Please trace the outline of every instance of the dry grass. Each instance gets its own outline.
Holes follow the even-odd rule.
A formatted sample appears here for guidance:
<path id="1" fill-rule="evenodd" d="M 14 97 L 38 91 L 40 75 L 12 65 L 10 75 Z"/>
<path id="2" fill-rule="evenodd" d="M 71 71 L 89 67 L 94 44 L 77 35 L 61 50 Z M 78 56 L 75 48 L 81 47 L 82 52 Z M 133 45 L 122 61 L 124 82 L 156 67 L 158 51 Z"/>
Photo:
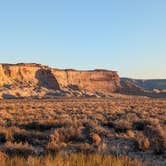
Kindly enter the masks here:
<path id="1" fill-rule="evenodd" d="M 54 155 L 60 152 L 69 154 L 73 153 L 94 154 L 104 155 L 127 156 L 140 160 L 151 161 L 151 159 L 159 161 L 163 164 L 166 160 L 161 160 L 166 154 L 166 99 L 151 99 L 132 97 L 131 98 L 89 99 L 66 99 L 44 100 L 4 100 L 0 101 L 0 151 L 8 155 L 11 160 L 16 160 L 15 155 L 25 157 L 32 157 L 50 154 Z M 40 157 L 35 157 L 34 160 L 41 160 Z M 160 154 L 160 158 L 156 156 Z M 20 160 L 24 160 L 24 158 L 20 158 Z M 15 158 L 10 158 L 11 155 Z"/>
<path id="2" fill-rule="evenodd" d="M 1 166 L 44 166 L 141 166 L 141 163 L 134 161 L 129 160 L 128 157 L 116 157 L 105 155 L 91 155 L 75 154 L 65 155 L 59 154 L 55 156 L 48 155 L 43 157 L 33 157 L 31 156 L 27 158 L 20 157 L 6 158 L 5 160 L 5 158 L 1 160 Z"/>

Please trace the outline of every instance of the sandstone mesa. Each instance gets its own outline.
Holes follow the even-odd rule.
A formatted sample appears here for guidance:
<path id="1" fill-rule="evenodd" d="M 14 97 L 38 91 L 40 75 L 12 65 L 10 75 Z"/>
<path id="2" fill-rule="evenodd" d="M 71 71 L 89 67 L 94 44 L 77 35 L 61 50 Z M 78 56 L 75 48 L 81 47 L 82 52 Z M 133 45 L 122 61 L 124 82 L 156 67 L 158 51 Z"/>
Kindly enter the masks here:
<path id="1" fill-rule="evenodd" d="M 100 70 L 79 71 L 77 70 L 67 69 L 63 70 L 51 68 L 47 66 L 36 64 L 27 64 L 21 63 L 19 64 L 0 64 L 0 94 L 1 98 L 8 98 L 31 97 L 40 97 L 38 98 L 53 96 L 78 96 L 100 94 L 109 94 L 117 91 L 120 86 L 120 79 L 116 71 Z"/>

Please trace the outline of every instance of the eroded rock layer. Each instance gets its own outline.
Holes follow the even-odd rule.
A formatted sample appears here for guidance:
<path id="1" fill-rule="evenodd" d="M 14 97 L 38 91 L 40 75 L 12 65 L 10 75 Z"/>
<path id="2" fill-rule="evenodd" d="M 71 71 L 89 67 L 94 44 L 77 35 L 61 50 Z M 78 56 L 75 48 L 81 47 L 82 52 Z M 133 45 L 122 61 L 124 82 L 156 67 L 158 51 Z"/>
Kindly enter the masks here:
<path id="1" fill-rule="evenodd" d="M 84 71 L 70 70 L 62 70 L 51 68 L 47 66 L 36 64 L 0 64 L 0 94 L 1 98 L 25 97 L 39 97 L 39 98 L 47 96 L 68 95 L 70 96 L 92 94 L 90 95 L 99 94 L 109 94 L 117 91 L 120 86 L 120 80 L 118 75 L 115 71 L 101 70 Z"/>

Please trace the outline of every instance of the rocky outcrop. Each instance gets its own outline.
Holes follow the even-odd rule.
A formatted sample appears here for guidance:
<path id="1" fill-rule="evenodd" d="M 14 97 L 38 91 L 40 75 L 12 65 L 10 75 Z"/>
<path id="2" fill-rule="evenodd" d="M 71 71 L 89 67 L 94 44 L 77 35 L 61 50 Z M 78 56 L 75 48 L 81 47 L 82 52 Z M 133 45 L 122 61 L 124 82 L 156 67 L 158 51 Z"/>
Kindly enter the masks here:
<path id="1" fill-rule="evenodd" d="M 36 64 L 25 64 L 22 63 L 18 64 L 0 64 L 0 95 L 3 98 L 26 97 L 37 97 L 41 98 L 47 96 L 66 95 L 70 95 L 70 96 L 90 94 L 92 95 L 97 94 L 105 94 L 109 95 L 109 94 L 117 91 L 120 86 L 120 80 L 118 75 L 115 71 L 101 70 L 86 71 L 70 70 L 72 69 L 66 70 L 62 70 L 51 68 L 47 66 Z"/>
<path id="2" fill-rule="evenodd" d="M 65 88 L 73 90 L 77 90 L 77 89 L 83 92 L 94 93 L 98 92 L 103 93 L 109 93 L 116 92 L 119 86 L 120 86 L 119 77 L 116 72 L 104 70 L 85 71 L 69 70 L 57 70 L 53 69 L 52 72 L 53 74 L 56 78 L 59 83 L 59 85 L 61 89 L 65 89 Z"/>

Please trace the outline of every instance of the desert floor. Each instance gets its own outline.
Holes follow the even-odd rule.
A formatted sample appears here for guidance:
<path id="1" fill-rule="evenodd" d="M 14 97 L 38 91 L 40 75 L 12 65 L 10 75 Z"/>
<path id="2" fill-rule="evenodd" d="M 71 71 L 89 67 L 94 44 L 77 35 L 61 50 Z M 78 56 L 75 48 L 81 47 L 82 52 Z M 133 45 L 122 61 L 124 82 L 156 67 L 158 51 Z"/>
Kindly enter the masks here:
<path id="1" fill-rule="evenodd" d="M 154 99 L 138 97 L 129 97 L 127 98 L 117 97 L 111 98 L 101 98 L 95 99 L 91 98 L 77 99 L 72 98 L 68 99 L 63 98 L 59 99 L 46 99 L 40 100 L 36 99 L 8 100 L 0 100 L 0 151 L 8 156 L 20 155 L 25 157 L 34 155 L 39 156 L 48 153 L 79 153 L 79 152 L 87 154 L 109 154 L 117 156 L 127 156 L 131 159 L 135 159 L 144 163 L 142 165 L 161 165 L 166 166 L 166 99 Z"/>

